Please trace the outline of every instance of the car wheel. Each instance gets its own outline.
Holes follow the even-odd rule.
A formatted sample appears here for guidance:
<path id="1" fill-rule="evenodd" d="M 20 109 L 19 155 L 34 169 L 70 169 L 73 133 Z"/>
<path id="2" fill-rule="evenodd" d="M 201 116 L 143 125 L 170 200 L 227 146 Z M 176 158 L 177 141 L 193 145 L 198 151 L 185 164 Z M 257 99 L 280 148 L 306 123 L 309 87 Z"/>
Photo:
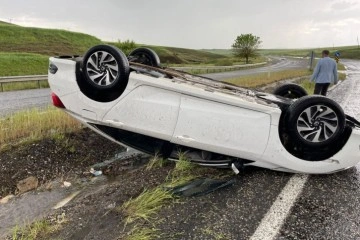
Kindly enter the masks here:
<path id="1" fill-rule="evenodd" d="M 273 91 L 273 94 L 281 96 L 287 98 L 293 99 L 297 99 L 302 97 L 308 95 L 308 94 L 305 89 L 300 86 L 296 84 L 291 84 L 285 84 L 280 86 Z"/>
<path id="2" fill-rule="evenodd" d="M 94 88 L 98 90 L 116 89 L 120 86 L 118 85 L 127 84 L 128 79 L 129 75 L 129 64 L 127 59 L 124 53 L 116 47 L 108 45 L 97 45 L 88 50 L 83 59 L 83 64 L 82 71 L 86 81 Z"/>
<path id="3" fill-rule="evenodd" d="M 108 45 L 97 45 L 87 51 L 78 67 L 82 71 L 77 71 L 77 83 L 82 93 L 90 99 L 101 102 L 109 102 L 118 98 L 124 91 L 127 85 L 129 76 L 129 64 L 125 54 L 115 47 Z"/>
<path id="4" fill-rule="evenodd" d="M 129 62 L 139 63 L 142 64 L 154 67 L 160 67 L 160 61 L 159 57 L 156 53 L 156 52 L 151 49 L 147 48 L 137 48 L 130 53 L 128 57 Z"/>
<path id="5" fill-rule="evenodd" d="M 287 114 L 287 128 L 290 138 L 295 144 L 300 143 L 304 146 L 309 147 L 315 147 L 328 146 L 336 142 L 341 136 L 345 128 L 345 115 L 341 107 L 337 103 L 330 99 L 322 96 L 307 96 L 296 100 L 288 109 Z"/>

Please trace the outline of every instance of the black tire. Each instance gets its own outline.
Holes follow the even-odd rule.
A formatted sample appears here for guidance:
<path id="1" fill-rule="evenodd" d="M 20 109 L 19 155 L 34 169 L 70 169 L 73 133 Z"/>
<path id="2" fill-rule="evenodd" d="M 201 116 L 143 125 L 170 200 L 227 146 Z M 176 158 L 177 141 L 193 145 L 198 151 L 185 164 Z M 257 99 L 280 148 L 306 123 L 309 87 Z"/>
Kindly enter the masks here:
<path id="1" fill-rule="evenodd" d="M 115 91 L 122 86 L 127 85 L 129 74 L 129 63 L 124 53 L 116 47 L 108 45 L 97 45 L 88 50 L 84 56 L 83 61 L 82 71 L 84 78 L 87 83 L 92 89 L 102 91 L 108 90 Z"/>
<path id="2" fill-rule="evenodd" d="M 280 86 L 273 91 L 274 96 L 275 95 L 278 95 L 283 97 L 293 99 L 297 99 L 308 95 L 308 94 L 305 89 L 300 86 L 296 84 L 288 83 L 290 84 L 285 84 Z"/>
<path id="3" fill-rule="evenodd" d="M 303 147 L 316 148 L 326 146 L 330 146 L 336 142 L 343 134 L 345 127 L 345 115 L 339 104 L 328 98 L 321 96 L 306 96 L 297 100 L 288 108 L 286 120 L 287 120 L 287 130 L 291 141 L 296 144 L 301 143 Z"/>
<path id="4" fill-rule="evenodd" d="M 159 56 L 156 53 L 156 52 L 151 49 L 147 48 L 137 48 L 130 53 L 128 57 L 129 62 L 133 62 L 142 64 L 154 67 L 160 67 L 161 65 Z"/>

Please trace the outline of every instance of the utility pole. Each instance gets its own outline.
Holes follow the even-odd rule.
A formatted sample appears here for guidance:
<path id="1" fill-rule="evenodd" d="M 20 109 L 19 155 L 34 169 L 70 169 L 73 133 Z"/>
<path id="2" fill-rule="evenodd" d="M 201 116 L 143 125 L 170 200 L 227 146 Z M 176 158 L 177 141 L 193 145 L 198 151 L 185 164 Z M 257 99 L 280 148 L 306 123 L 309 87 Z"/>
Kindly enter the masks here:
<path id="1" fill-rule="evenodd" d="M 312 71 L 313 69 L 314 59 L 315 55 L 313 50 L 312 52 L 311 50 L 310 55 L 309 70 Z"/>
<path id="2" fill-rule="evenodd" d="M 359 37 L 357 35 L 357 39 L 358 47 L 359 49 Z"/>

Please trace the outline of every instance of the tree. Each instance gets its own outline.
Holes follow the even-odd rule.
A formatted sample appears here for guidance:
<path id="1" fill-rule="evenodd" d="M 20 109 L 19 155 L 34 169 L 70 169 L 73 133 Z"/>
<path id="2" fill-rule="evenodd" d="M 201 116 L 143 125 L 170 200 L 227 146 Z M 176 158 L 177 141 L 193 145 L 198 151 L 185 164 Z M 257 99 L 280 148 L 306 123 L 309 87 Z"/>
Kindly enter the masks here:
<path id="1" fill-rule="evenodd" d="M 246 60 L 246 64 L 250 63 L 249 62 L 249 57 L 253 57 L 257 55 L 257 50 L 259 47 L 261 43 L 260 37 L 258 37 L 252 34 L 241 34 L 241 35 L 237 37 L 233 45 L 232 44 L 232 48 L 235 54 L 235 56 L 245 58 Z"/>

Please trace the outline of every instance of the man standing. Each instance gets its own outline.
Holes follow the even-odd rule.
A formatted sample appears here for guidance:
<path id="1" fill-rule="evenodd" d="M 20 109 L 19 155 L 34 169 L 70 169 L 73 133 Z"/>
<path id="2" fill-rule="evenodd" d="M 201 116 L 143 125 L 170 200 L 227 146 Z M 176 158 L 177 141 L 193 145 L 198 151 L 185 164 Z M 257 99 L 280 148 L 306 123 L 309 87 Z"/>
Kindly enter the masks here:
<path id="1" fill-rule="evenodd" d="M 330 52 L 328 50 L 324 50 L 323 52 L 322 50 L 322 59 L 319 60 L 315 68 L 312 76 L 311 77 L 311 81 L 315 81 L 315 87 L 314 94 L 320 94 L 324 96 L 326 96 L 327 91 L 330 84 L 332 82 L 337 85 L 338 80 L 337 65 L 335 61 L 329 57 Z"/>

